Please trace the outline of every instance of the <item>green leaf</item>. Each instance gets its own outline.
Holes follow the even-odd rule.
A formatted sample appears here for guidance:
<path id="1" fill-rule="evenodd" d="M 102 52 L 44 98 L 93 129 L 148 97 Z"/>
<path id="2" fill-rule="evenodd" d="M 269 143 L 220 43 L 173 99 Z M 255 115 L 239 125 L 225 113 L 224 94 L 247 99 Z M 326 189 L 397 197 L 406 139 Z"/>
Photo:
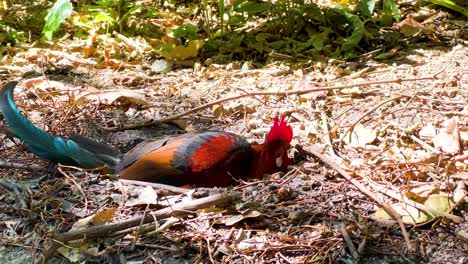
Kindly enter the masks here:
<path id="1" fill-rule="evenodd" d="M 332 32 L 331 28 L 323 28 L 324 31 L 318 34 L 312 35 L 309 40 L 308 42 L 312 45 L 316 51 L 322 51 L 324 47 L 324 44 L 328 39 L 329 34 Z"/>
<path id="2" fill-rule="evenodd" d="M 184 60 L 194 58 L 197 56 L 199 50 L 204 46 L 205 42 L 202 40 L 190 40 L 187 46 L 181 45 L 176 45 L 171 43 L 167 43 L 163 45 L 159 50 L 154 50 L 159 54 L 167 59 L 172 60 Z"/>
<path id="3" fill-rule="evenodd" d="M 138 5 L 134 5 L 136 6 L 132 6 L 120 19 L 120 23 L 124 22 L 122 21 L 127 21 L 128 17 L 129 17 L 133 14 L 141 13 L 142 11 L 142 7 Z M 153 17 L 154 13 L 150 11 L 146 14 L 140 16 L 140 18 L 149 18 Z"/>
<path id="4" fill-rule="evenodd" d="M 249 14 L 255 14 L 264 12 L 270 10 L 272 6 L 271 3 L 265 3 L 267 2 L 262 3 L 258 3 L 254 1 L 248 1 L 238 5 L 236 10 L 240 12 L 245 12 Z"/>
<path id="5" fill-rule="evenodd" d="M 70 0 L 57 0 L 57 1 L 52 8 L 48 14 L 45 18 L 46 23 L 45 24 L 42 32 L 47 39 L 51 40 L 55 31 L 59 28 L 63 20 L 71 16 L 72 10 L 73 12 L 73 7 Z"/>
<path id="6" fill-rule="evenodd" d="M 276 50 L 279 50 L 287 46 L 288 42 L 285 40 L 277 40 L 279 41 L 274 41 L 269 43 L 268 45 L 272 48 Z"/>
<path id="7" fill-rule="evenodd" d="M 455 206 L 455 204 L 450 197 L 443 195 L 431 195 L 423 204 L 427 206 L 434 210 L 436 214 L 437 212 L 438 214 L 442 213 L 446 213 L 451 211 L 450 210 Z"/>
<path id="8" fill-rule="evenodd" d="M 422 210 L 420 210 L 408 204 L 402 203 L 398 203 L 396 204 L 392 204 L 391 207 L 394 210 L 402 217 L 401 219 L 405 224 L 409 224 L 414 225 L 419 224 L 426 223 L 434 219 L 434 215 Z M 392 217 L 382 208 L 380 208 L 375 212 L 374 217 L 377 222 L 385 224 L 389 224 L 393 222 Z"/>
<path id="9" fill-rule="evenodd" d="M 365 17 L 371 17 L 375 7 L 376 0 L 361 0 L 358 5 L 357 8 Z"/>
<path id="10" fill-rule="evenodd" d="M 115 21 L 108 13 L 104 12 L 99 12 L 94 18 L 94 22 L 105 22 L 114 23 Z"/>
<path id="11" fill-rule="evenodd" d="M 385 24 L 387 24 L 388 22 L 388 17 L 393 17 L 394 20 L 398 22 L 400 21 L 400 17 L 397 5 L 396 6 L 395 0 L 383 0 L 383 8 L 385 20 Z M 389 23 L 390 25 L 391 23 L 391 22 Z"/>
<path id="12" fill-rule="evenodd" d="M 200 39 L 199 38 L 197 34 L 197 33 L 199 30 L 199 28 L 195 26 L 189 25 L 185 25 L 187 26 L 181 26 L 177 27 L 171 31 L 168 35 L 168 36 L 176 38 L 186 38 L 190 40 Z"/>
<path id="13" fill-rule="evenodd" d="M 364 34 L 365 29 L 364 28 L 364 24 L 362 20 L 361 21 L 359 17 L 348 12 L 343 9 L 337 9 L 336 11 L 340 14 L 344 16 L 351 24 L 351 26 L 353 30 L 352 35 L 346 39 L 346 40 L 341 47 L 341 51 L 345 51 L 345 52 L 350 50 L 357 46 Z"/>
<path id="14" fill-rule="evenodd" d="M 221 31 L 221 35 L 223 35 L 224 29 L 224 16 L 225 12 L 224 7 L 225 5 L 224 0 L 219 0 L 218 3 L 219 13 L 220 27 Z"/>
<path id="15" fill-rule="evenodd" d="M 458 12 L 466 17 L 468 17 L 468 10 L 467 10 L 450 0 L 427 0 L 430 2 L 437 5 L 443 6 L 452 10 Z"/>

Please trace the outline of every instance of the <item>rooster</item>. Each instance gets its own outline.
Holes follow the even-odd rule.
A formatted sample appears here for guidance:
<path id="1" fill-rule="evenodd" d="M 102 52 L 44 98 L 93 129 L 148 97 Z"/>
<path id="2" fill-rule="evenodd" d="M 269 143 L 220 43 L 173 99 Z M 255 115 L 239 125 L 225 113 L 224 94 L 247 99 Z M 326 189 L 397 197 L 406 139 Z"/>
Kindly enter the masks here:
<path id="1" fill-rule="evenodd" d="M 28 150 L 37 156 L 55 163 L 89 169 L 106 166 L 114 170 L 121 179 L 125 179 L 161 183 L 176 186 L 187 186 L 224 187 L 232 184 L 237 180 L 260 179 L 263 175 L 285 170 L 291 162 L 287 154 L 293 135 L 292 127 L 284 120 L 284 115 L 279 122 L 276 118 L 263 144 L 251 144 L 245 139 L 238 135 L 229 132 L 209 131 L 197 132 L 168 137 L 158 140 L 145 140 L 122 156 L 112 146 L 78 135 L 72 135 L 67 138 L 51 135 L 38 128 L 21 114 L 13 98 L 13 91 L 18 82 L 8 82 L 0 91 L 0 109 L 12 133 L 24 142 Z"/>

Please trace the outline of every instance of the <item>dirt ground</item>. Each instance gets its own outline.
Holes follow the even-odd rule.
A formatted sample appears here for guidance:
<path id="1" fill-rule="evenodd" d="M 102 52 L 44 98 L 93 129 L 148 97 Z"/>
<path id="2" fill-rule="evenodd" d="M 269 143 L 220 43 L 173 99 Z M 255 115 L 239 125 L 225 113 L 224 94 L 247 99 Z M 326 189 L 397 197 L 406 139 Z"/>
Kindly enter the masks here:
<path id="1" fill-rule="evenodd" d="M 72 59 L 55 55 L 45 65 L 31 59 L 31 51 L 17 54 L 14 64 L 22 70 L 3 67 L 2 82 L 22 74 L 23 88 L 15 90 L 16 101 L 24 113 L 39 126 L 55 134 L 81 133 L 117 146 L 123 153 L 144 139 L 202 129 L 225 130 L 240 134 L 252 141 L 261 142 L 274 116 L 281 113 L 288 117 L 294 130 L 291 154 L 295 162 L 286 172 L 267 176 L 261 181 L 244 183 L 225 189 L 200 189 L 184 194 L 156 194 L 158 203 L 149 203 L 143 186 L 123 185 L 112 175 L 61 167 L 58 171 L 26 151 L 18 140 L 5 136 L 1 139 L 0 160 L 21 164 L 15 168 L 2 167 L 0 174 L 14 187 L 1 187 L 0 204 L 2 260 L 29 264 L 34 255 L 36 259 L 51 245 L 44 238 L 69 231 L 79 221 L 85 228 L 100 223 L 82 221 L 86 217 L 111 208 L 112 214 L 98 217 L 113 223 L 189 200 L 219 193 L 238 192 L 232 202 L 198 210 L 184 217 L 159 219 L 159 227 L 153 223 L 136 227 L 153 227 L 152 233 L 139 233 L 138 228 L 121 235 L 109 234 L 84 241 L 73 241 L 57 250 L 62 254 L 54 261 L 65 262 L 86 260 L 91 263 L 147 263 L 218 263 L 357 263 L 466 263 L 468 259 L 468 204 L 465 196 L 450 212 L 462 221 L 455 221 L 437 217 L 429 221 L 405 225 L 413 250 L 408 250 L 399 224 L 375 218 L 375 213 L 381 206 L 319 158 L 310 153 L 311 147 L 317 148 L 378 198 L 392 205 L 400 201 L 388 195 L 389 190 L 423 203 L 432 194 L 452 196 L 460 183 L 468 180 L 454 176 L 467 171 L 467 158 L 453 162 L 453 155 L 436 153 L 424 144 L 432 145 L 432 139 L 423 137 L 422 130 L 431 124 L 440 130 L 444 121 L 455 118 L 461 133 L 461 153 L 468 151 L 468 139 L 464 136 L 468 127 L 468 55 L 467 42 L 452 46 L 424 48 L 416 47 L 401 52 L 391 61 L 383 63 L 362 57 L 352 62 L 333 60 L 314 63 L 306 67 L 277 63 L 258 69 L 238 64 L 185 67 L 181 66 L 166 74 L 153 74 L 149 65 L 119 69 L 97 69 L 83 63 L 77 66 Z M 180 113 L 216 100 L 254 92 L 282 92 L 280 95 L 250 96 L 213 105 L 156 127 L 119 131 L 108 131 L 103 129 L 155 120 Z M 332 87 L 353 84 L 363 85 L 299 95 L 293 91 L 321 87 Z M 129 90 L 116 98 L 104 93 L 109 88 Z M 92 86 L 99 99 L 88 97 L 84 103 L 79 100 Z M 38 165 L 44 170 L 32 170 L 25 165 Z M 351 130 L 355 131 L 351 140 L 345 134 Z M 360 256 L 353 259 L 353 251 Z"/>

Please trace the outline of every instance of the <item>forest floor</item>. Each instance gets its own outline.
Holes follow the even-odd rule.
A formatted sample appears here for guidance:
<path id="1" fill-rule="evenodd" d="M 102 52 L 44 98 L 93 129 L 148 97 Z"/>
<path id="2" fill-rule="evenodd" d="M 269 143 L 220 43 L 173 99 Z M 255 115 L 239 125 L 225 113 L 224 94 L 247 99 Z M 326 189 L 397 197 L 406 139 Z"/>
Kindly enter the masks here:
<path id="1" fill-rule="evenodd" d="M 330 60 L 301 68 L 279 62 L 256 70 L 248 64 L 236 64 L 186 67 L 180 66 L 166 74 L 154 74 L 150 64 L 136 67 L 129 64 L 101 68 L 73 53 L 34 49 L 17 53 L 8 65 L 1 66 L 1 82 L 21 77 L 20 88 L 15 89 L 15 98 L 20 108 L 35 124 L 54 134 L 80 133 L 112 144 L 124 152 L 144 139 L 202 129 L 223 130 L 237 133 L 252 141 L 261 142 L 275 115 L 286 114 L 295 132 L 290 155 L 295 162 L 286 172 L 267 176 L 261 181 L 241 183 L 235 187 L 192 190 L 183 194 L 157 191 L 152 187 L 120 183 L 115 176 L 63 166 L 54 169 L 46 162 L 27 152 L 18 140 L 1 135 L 0 148 L 2 191 L 0 197 L 1 263 L 27 263 L 42 256 L 60 252 L 55 261 L 118 263 L 124 259 L 131 263 L 215 263 L 304 263 L 308 262 L 367 263 L 468 263 L 468 206 L 464 184 L 468 184 L 468 54 L 467 43 L 451 46 L 417 46 L 401 51 L 386 63 L 364 58 L 351 62 Z M 110 129 L 176 115 L 205 104 L 242 94 L 246 97 L 213 104 L 158 126 L 119 131 Z M 399 214 L 406 215 L 404 229 L 383 213 L 379 201 L 384 201 Z M 71 230 L 89 230 L 81 241 L 57 235 Z M 115 225 L 111 232 L 101 233 L 98 227 L 131 219 L 138 219 L 126 227 Z M 156 212 L 153 222 L 140 225 L 139 217 Z M 296 91 L 330 86 L 329 90 L 300 94 Z M 414 203 L 444 210 L 429 213 L 422 207 L 407 206 Z M 161 208 L 173 208 L 179 217 L 158 213 Z M 218 194 L 210 203 L 196 203 L 202 198 Z M 461 149 L 450 154 L 447 148 L 458 144 Z M 272 92 L 268 95 L 250 95 L 257 92 Z M 329 158 L 317 157 L 315 150 Z"/>

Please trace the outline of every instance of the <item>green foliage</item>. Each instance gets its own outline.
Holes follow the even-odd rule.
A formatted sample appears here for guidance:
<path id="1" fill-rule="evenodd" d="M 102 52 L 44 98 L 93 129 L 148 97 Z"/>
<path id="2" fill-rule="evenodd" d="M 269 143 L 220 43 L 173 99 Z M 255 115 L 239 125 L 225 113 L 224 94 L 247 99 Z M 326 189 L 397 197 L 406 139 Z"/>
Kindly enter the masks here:
<path id="1" fill-rule="evenodd" d="M 395 0 L 383 0 L 383 8 L 384 14 L 382 17 L 382 23 L 385 25 L 390 25 L 393 23 L 393 19 L 394 20 L 398 22 L 400 21 L 400 17 L 397 5 L 396 6 Z"/>
<path id="2" fill-rule="evenodd" d="M 236 5 L 234 10 L 238 12 L 244 12 L 248 14 L 249 16 L 265 12 L 270 11 L 272 7 L 272 4 L 268 2 L 263 2 L 259 3 L 256 1 L 239 1 Z"/>
<path id="3" fill-rule="evenodd" d="M 88 35 L 90 31 L 94 32 L 98 32 L 102 28 L 106 30 L 106 32 L 110 31 L 115 22 L 114 18 L 108 13 L 104 11 L 98 11 L 89 13 L 86 17 L 84 16 L 79 16 L 73 17 L 72 22 L 73 25 L 78 28 L 76 35 L 80 36 L 84 36 Z"/>
<path id="4" fill-rule="evenodd" d="M 200 37 L 197 33 L 201 30 L 197 27 L 192 25 L 186 25 L 184 26 L 179 26 L 173 29 L 168 29 L 169 33 L 167 34 L 169 37 L 182 39 L 193 40 L 200 39 Z"/>
<path id="5" fill-rule="evenodd" d="M 349 0 L 335 1 L 334 7 L 320 6 L 309 0 L 236 0 L 232 1 L 220 0 L 209 0 L 193 1 L 171 0 L 160 2 L 153 1 L 109 0 L 98 0 L 82 6 L 70 20 L 80 30 L 75 30 L 76 35 L 117 31 L 125 35 L 142 35 L 152 41 L 153 50 L 166 58 L 180 59 L 197 57 L 201 50 L 205 56 L 217 56 L 223 60 L 227 58 L 238 59 L 257 57 L 261 60 L 267 58 L 269 53 L 273 51 L 294 56 L 307 56 L 332 55 L 350 57 L 355 56 L 355 50 L 359 47 L 365 50 L 368 43 L 362 43 L 362 39 L 369 40 L 374 38 L 373 34 L 380 34 L 377 27 L 390 25 L 396 21 L 400 21 L 400 14 L 396 0 Z M 69 0 L 58 0 L 47 17 L 48 25 L 44 29 L 44 34 L 49 39 L 63 19 L 69 16 L 72 8 Z M 449 0 L 427 0 L 468 15 L 466 11 Z M 69 9 L 65 9 L 67 2 Z"/>
<path id="6" fill-rule="evenodd" d="M 364 24 L 359 17 L 348 12 L 342 9 L 338 9 L 337 11 L 347 19 L 351 24 L 352 32 L 351 36 L 348 37 L 342 45 L 341 47 L 341 51 L 347 52 L 356 47 L 362 38 L 364 34 L 365 29 L 364 28 Z"/>
<path id="7" fill-rule="evenodd" d="M 104 22 L 109 23 L 114 23 L 115 21 L 110 15 L 109 13 L 103 12 L 97 12 L 94 17 L 94 21 L 98 23 Z"/>
<path id="8" fill-rule="evenodd" d="M 224 35 L 224 20 L 225 10 L 224 8 L 225 4 L 224 0 L 219 0 L 218 7 L 219 11 L 219 15 L 220 25 L 221 35 Z"/>
<path id="9" fill-rule="evenodd" d="M 45 18 L 46 22 L 42 32 L 46 38 L 46 39 L 51 40 L 55 31 L 59 28 L 62 21 L 70 16 L 73 10 L 73 6 L 69 0 L 57 0 L 57 1 L 52 8 L 48 14 Z"/>
<path id="10" fill-rule="evenodd" d="M 124 0 L 99 0 L 82 7 L 78 12 L 77 16 L 73 21 L 73 25 L 79 28 L 77 35 L 88 35 L 90 30 L 97 33 L 106 33 L 114 31 L 117 31 L 126 35 L 142 34 L 153 33 L 149 27 L 152 23 L 144 23 L 144 20 L 152 18 L 158 15 L 158 10 L 149 5 L 145 6 L 139 2 L 135 5 L 134 1 Z"/>
<path id="11" fill-rule="evenodd" d="M 18 42 L 23 41 L 24 41 L 25 37 L 25 35 L 23 31 L 19 31 L 5 24 L 0 22 L 0 32 L 5 32 L 6 34 L 5 38 L 1 33 L 0 36 L 0 44 L 8 43 L 15 44 Z"/>
<path id="12" fill-rule="evenodd" d="M 452 1 L 450 0 L 427 0 L 430 2 L 434 4 L 442 6 L 448 8 L 461 14 L 468 18 L 468 10 L 458 5 Z"/>
<path id="13" fill-rule="evenodd" d="M 102 26 L 107 31 L 113 31 L 117 27 L 119 28 L 119 32 L 123 32 L 123 24 L 133 12 L 138 10 L 138 6 L 127 5 L 126 1 L 117 0 L 100 0 L 91 5 L 84 9 L 90 11 L 89 15 L 92 19 L 86 23 L 96 29 Z"/>
<path id="14" fill-rule="evenodd" d="M 163 37 L 164 41 L 158 45 L 154 46 L 155 52 L 167 59 L 174 60 L 183 60 L 197 57 L 199 51 L 205 44 L 198 33 L 200 29 L 198 27 L 191 25 L 184 25 L 171 28 L 166 28 L 166 37 Z"/>
<path id="15" fill-rule="evenodd" d="M 233 58 L 242 58 L 249 50 L 249 56 L 265 57 L 272 51 L 288 54 L 303 54 L 316 55 L 320 53 L 342 55 L 349 57 L 355 56 L 353 52 L 366 33 L 364 21 L 350 10 L 343 8 L 328 8 L 320 7 L 313 3 L 300 0 L 278 0 L 277 2 L 239 1 L 234 5 L 224 9 L 229 18 L 225 27 L 230 29 L 222 39 L 218 39 L 215 34 L 209 38 L 207 44 L 204 49 L 207 56 L 214 56 L 214 61 L 221 63 Z M 256 25 L 256 30 L 251 30 L 240 34 L 235 28 L 245 28 L 246 24 Z M 369 16 L 373 11 L 373 2 L 368 4 L 368 10 Z"/>
<path id="16" fill-rule="evenodd" d="M 400 16 L 399 12 L 398 7 L 395 0 L 382 0 L 382 5 L 383 14 L 381 14 L 380 19 L 382 25 L 387 26 L 391 25 L 395 21 L 400 22 Z M 361 0 L 357 3 L 356 10 L 365 18 L 371 18 L 375 11 L 375 7 L 377 0 Z"/>
<path id="17" fill-rule="evenodd" d="M 363 16 L 367 17 L 371 17 L 374 11 L 376 0 L 362 0 L 358 3 L 357 8 L 357 10 L 362 13 Z"/>
<path id="18" fill-rule="evenodd" d="M 308 43 L 309 43 L 314 47 L 315 51 L 317 51 L 319 52 L 323 50 L 327 41 L 329 37 L 329 35 L 332 31 L 332 29 L 328 27 L 323 27 L 322 30 L 323 30 L 321 33 L 312 35 L 309 40 Z"/>

